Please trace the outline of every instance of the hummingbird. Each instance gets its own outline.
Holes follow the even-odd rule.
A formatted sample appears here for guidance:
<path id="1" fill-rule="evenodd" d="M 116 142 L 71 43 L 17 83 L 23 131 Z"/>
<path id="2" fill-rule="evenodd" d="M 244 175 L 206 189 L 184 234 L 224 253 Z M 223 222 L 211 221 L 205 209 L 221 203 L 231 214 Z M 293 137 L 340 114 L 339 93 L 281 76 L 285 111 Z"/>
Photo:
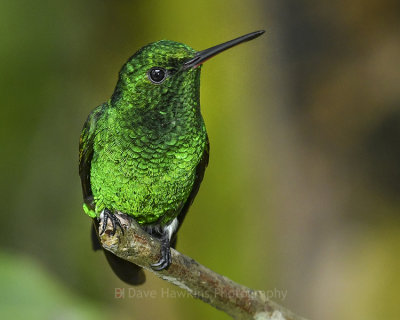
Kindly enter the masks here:
<path id="1" fill-rule="evenodd" d="M 121 69 L 115 89 L 110 99 L 93 110 L 89 115 L 82 129 L 79 146 L 79 173 L 81 180 L 83 195 L 83 208 L 85 213 L 94 220 L 92 231 L 93 249 L 101 249 L 96 230 L 102 221 L 101 234 L 105 232 L 107 222 L 111 222 L 113 235 L 119 227 L 123 233 L 121 222 L 114 213 L 122 213 L 130 216 L 147 232 L 161 242 L 160 260 L 151 265 L 151 269 L 158 271 L 168 268 L 171 262 L 170 248 L 176 246 L 176 235 L 198 191 L 209 161 L 209 140 L 200 108 L 200 74 L 202 63 L 222 52 L 239 44 L 259 37 L 264 31 L 260 30 L 201 51 L 196 51 L 187 45 L 169 40 L 161 40 L 144 46 L 128 59 Z M 143 283 L 145 279 L 142 269 L 104 250 L 107 259 L 113 270 L 121 280 L 134 285 Z"/>

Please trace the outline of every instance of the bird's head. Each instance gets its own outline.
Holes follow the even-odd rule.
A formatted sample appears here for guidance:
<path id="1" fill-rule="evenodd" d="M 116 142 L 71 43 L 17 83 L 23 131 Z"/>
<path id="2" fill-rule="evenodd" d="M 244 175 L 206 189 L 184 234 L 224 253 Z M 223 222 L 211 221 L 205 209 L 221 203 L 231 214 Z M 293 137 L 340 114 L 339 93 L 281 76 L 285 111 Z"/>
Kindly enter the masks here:
<path id="1" fill-rule="evenodd" d="M 145 46 L 135 53 L 126 63 L 121 69 L 117 86 L 113 98 L 122 99 L 136 109 L 152 109 L 159 108 L 166 104 L 176 103 L 188 96 L 188 97 L 198 95 L 199 85 L 200 68 L 189 68 L 184 70 L 183 66 L 185 62 L 193 58 L 197 54 L 195 50 L 184 44 L 167 40 L 161 40 Z"/>
<path id="2" fill-rule="evenodd" d="M 167 106 L 173 105 L 177 107 L 181 105 L 197 108 L 199 103 L 200 71 L 201 65 L 207 60 L 221 52 L 243 42 L 251 40 L 261 35 L 265 31 L 257 31 L 202 51 L 196 51 L 190 47 L 184 44 L 167 40 L 163 40 L 146 45 L 134 54 L 121 69 L 117 86 L 112 98 L 115 102 L 122 103 L 126 107 L 137 110 L 155 110 L 160 111 Z"/>

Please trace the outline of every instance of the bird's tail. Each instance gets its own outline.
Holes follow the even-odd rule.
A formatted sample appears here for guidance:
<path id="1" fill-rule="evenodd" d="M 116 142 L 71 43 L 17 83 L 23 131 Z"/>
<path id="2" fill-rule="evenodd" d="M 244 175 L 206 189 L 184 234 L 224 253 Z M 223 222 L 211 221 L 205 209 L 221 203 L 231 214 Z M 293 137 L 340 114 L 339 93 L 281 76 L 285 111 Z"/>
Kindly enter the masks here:
<path id="1" fill-rule="evenodd" d="M 103 250 L 108 262 L 114 273 L 118 276 L 120 280 L 130 285 L 139 285 L 145 283 L 145 275 L 143 270 L 140 266 L 136 265 L 118 257 L 110 252 L 102 248 L 97 235 L 95 223 L 93 223 L 92 228 L 91 234 L 92 242 L 92 247 L 94 251 Z"/>

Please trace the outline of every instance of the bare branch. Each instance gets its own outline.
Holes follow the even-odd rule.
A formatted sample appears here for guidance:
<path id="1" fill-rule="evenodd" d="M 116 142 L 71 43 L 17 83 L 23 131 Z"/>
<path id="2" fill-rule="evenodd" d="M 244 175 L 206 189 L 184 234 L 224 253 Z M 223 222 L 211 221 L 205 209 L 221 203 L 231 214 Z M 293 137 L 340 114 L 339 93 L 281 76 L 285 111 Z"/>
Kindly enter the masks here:
<path id="1" fill-rule="evenodd" d="M 124 234 L 118 229 L 115 235 L 111 235 L 111 223 L 107 226 L 107 230 L 100 238 L 103 247 L 119 257 L 142 267 L 152 272 L 161 278 L 188 291 L 192 296 L 201 300 L 226 313 L 236 319 L 255 319 L 260 320 L 264 319 L 283 320 L 305 320 L 285 309 L 267 298 L 263 291 L 257 291 L 238 284 L 227 278 L 214 272 L 175 250 L 171 248 L 172 262 L 168 270 L 156 272 L 149 267 L 151 263 L 157 262 L 160 257 L 160 242 L 148 234 L 129 216 L 122 214 L 117 214 L 124 228 Z"/>

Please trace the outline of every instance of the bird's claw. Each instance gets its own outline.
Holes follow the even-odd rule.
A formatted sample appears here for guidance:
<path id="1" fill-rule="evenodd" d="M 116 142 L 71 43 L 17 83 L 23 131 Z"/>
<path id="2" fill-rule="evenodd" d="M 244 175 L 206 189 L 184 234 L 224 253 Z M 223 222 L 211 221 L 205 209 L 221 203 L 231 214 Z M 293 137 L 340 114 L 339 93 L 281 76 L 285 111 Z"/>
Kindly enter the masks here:
<path id="1" fill-rule="evenodd" d="M 111 235 L 114 236 L 118 226 L 121 230 L 122 234 L 124 234 L 123 226 L 117 216 L 107 209 L 106 208 L 103 212 L 103 214 L 101 218 L 100 216 L 100 220 L 103 220 L 102 226 L 101 230 L 100 235 L 104 234 L 105 231 L 107 227 L 108 222 L 109 218 L 112 224 L 112 230 Z"/>
<path id="2" fill-rule="evenodd" d="M 154 264 L 151 265 L 151 268 L 155 271 L 160 271 L 168 268 L 171 263 L 171 255 L 170 246 L 168 238 L 165 241 L 163 238 L 161 245 L 161 256 L 158 262 Z"/>

